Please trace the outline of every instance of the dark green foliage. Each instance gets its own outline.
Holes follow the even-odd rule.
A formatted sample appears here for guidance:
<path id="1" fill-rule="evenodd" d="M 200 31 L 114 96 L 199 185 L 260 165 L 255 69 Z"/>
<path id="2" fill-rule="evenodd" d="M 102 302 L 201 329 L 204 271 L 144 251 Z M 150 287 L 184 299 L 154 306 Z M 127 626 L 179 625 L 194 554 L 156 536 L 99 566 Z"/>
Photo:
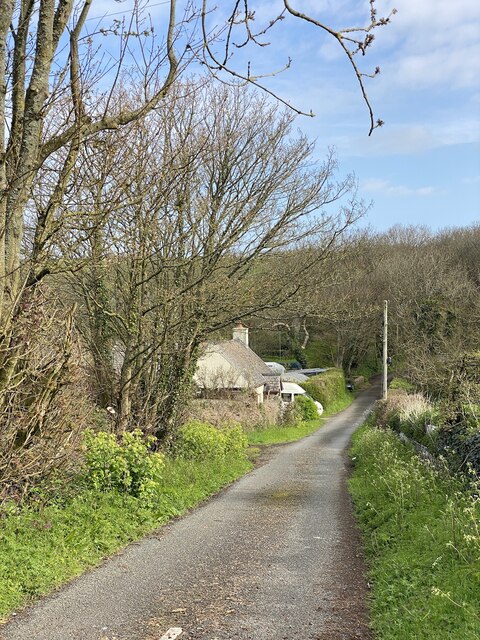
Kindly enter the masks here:
<path id="1" fill-rule="evenodd" d="M 344 374 L 341 368 L 332 368 L 322 373 L 312 377 L 308 381 L 301 384 L 302 388 L 315 400 L 320 402 L 326 411 L 330 411 L 333 405 L 344 400 L 348 395 L 346 388 L 346 383 Z"/>
<path id="2" fill-rule="evenodd" d="M 320 367 L 325 366 L 330 363 L 332 358 L 330 345 L 323 335 L 322 338 L 318 339 L 314 337 L 310 339 L 304 351 L 307 359 L 308 367 Z"/>
<path id="3" fill-rule="evenodd" d="M 357 364 L 351 368 L 350 373 L 350 377 L 354 378 L 357 377 L 362 376 L 368 381 L 371 377 L 380 372 L 382 366 L 381 362 L 376 356 L 371 355 L 360 362 L 362 363 Z"/>
<path id="4" fill-rule="evenodd" d="M 308 421 L 317 419 L 319 416 L 317 407 L 311 397 L 305 396 L 297 396 L 295 399 L 295 404 L 298 411 L 301 417 L 301 421 Z"/>
<path id="5" fill-rule="evenodd" d="M 437 452 L 444 456 L 453 472 L 458 472 L 473 473 L 480 477 L 480 429 L 472 430 L 465 420 L 453 425 L 448 425 L 439 430 L 437 442 Z"/>
<path id="6" fill-rule="evenodd" d="M 307 357 L 304 350 L 302 349 L 297 345 L 292 350 L 294 356 L 301 366 L 301 368 L 307 368 L 308 363 L 307 362 Z"/>

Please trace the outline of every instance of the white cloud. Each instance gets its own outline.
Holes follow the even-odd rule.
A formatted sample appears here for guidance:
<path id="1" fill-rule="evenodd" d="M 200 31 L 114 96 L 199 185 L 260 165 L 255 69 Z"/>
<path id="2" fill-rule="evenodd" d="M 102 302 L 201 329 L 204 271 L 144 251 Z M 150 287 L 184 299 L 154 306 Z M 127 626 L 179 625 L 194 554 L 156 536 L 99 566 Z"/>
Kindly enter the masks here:
<path id="1" fill-rule="evenodd" d="M 393 81 L 403 86 L 415 88 L 432 86 L 459 87 L 478 87 L 480 74 L 480 2 L 474 0 L 391 0 L 398 10 L 390 25 L 378 33 L 378 45 L 383 55 L 386 51 L 391 53 L 391 59 L 386 61 L 383 67 Z M 380 7 L 390 6 L 390 1 L 381 0 Z"/>
<path id="2" fill-rule="evenodd" d="M 362 181 L 360 187 L 362 191 L 373 193 L 377 193 L 388 196 L 395 197 L 415 196 L 426 197 L 434 195 L 438 192 L 436 188 L 432 186 L 427 186 L 418 188 L 414 188 L 402 185 L 392 185 L 389 181 L 380 179 L 372 179 Z"/>
<path id="3" fill-rule="evenodd" d="M 394 83 L 407 87 L 421 88 L 446 85 L 451 89 L 455 87 L 460 88 L 478 88 L 480 73 L 480 42 L 478 43 L 463 43 L 453 47 L 447 45 L 423 52 L 407 53 L 401 58 L 384 65 L 384 71 Z"/>
<path id="4" fill-rule="evenodd" d="M 381 129 L 377 129 L 372 136 L 368 138 L 363 135 L 340 136 L 336 138 L 336 145 L 343 156 L 378 157 L 400 155 L 413 155 L 448 146 L 464 144 L 478 144 L 480 140 L 480 124 L 477 120 L 466 119 L 449 122 L 444 120 L 433 121 L 427 124 L 417 124 L 387 125 Z"/>

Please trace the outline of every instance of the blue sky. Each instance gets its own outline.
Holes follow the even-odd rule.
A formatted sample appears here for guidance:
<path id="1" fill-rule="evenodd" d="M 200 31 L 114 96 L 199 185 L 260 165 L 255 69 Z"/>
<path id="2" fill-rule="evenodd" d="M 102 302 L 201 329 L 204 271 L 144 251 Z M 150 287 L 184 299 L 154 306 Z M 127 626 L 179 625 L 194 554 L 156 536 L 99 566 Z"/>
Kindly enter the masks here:
<path id="1" fill-rule="evenodd" d="M 480 220 L 480 2 L 476 0 L 377 0 L 379 15 L 387 15 L 394 6 L 398 11 L 389 25 L 376 31 L 376 39 L 367 56 L 360 61 L 364 72 L 371 72 L 378 64 L 382 72 L 374 80 L 366 79 L 366 85 L 376 116 L 385 120 L 385 125 L 368 137 L 368 116 L 349 63 L 336 43 L 311 26 L 286 18 L 269 37 L 272 44 L 260 51 L 259 70 L 268 69 L 292 56 L 292 67 L 269 82 L 270 86 L 302 110 L 315 112 L 316 118 L 299 118 L 300 128 L 317 140 L 319 158 L 328 146 L 336 147 L 341 170 L 357 174 L 362 198 L 375 201 L 364 223 L 381 230 L 396 224 L 423 224 L 435 229 L 451 226 L 464 226 Z M 298 0 L 291 5 L 337 27 L 364 24 L 368 18 L 368 2 L 357 0 Z M 280 2 L 259 2 L 258 20 L 274 13 L 272 8 Z"/>
<path id="2" fill-rule="evenodd" d="M 267 47 L 238 50 L 236 59 L 239 70 L 245 70 L 246 59 L 250 61 L 252 73 L 268 73 L 281 67 L 291 56 L 292 64 L 288 70 L 265 81 L 267 86 L 296 107 L 316 114 L 315 118 L 299 117 L 298 127 L 317 141 L 317 158 L 322 159 L 328 147 L 335 147 L 342 172 L 353 172 L 358 176 L 360 196 L 374 203 L 364 223 L 383 230 L 397 223 L 427 225 L 435 229 L 451 226 L 463 226 L 480 221 L 480 0 L 377 0 L 378 15 L 386 15 L 395 7 L 398 11 L 389 26 L 377 29 L 375 42 L 361 62 L 362 71 L 371 72 L 378 64 L 382 71 L 374 80 L 366 79 L 367 90 L 376 115 L 386 123 L 368 138 L 369 118 L 350 65 L 337 44 L 314 27 L 289 17 L 275 25 L 264 40 L 272 43 Z M 368 0 L 290 0 L 293 6 L 335 27 L 367 24 L 369 15 Z M 256 11 L 255 24 L 259 30 L 282 9 L 283 0 L 249 0 Z M 93 3 L 91 15 L 122 11 L 132 3 L 101 0 Z M 166 5 L 153 0 L 145 4 L 150 7 L 154 20 L 164 24 Z M 211 23 L 221 22 L 223 12 L 232 2 L 211 2 Z"/>

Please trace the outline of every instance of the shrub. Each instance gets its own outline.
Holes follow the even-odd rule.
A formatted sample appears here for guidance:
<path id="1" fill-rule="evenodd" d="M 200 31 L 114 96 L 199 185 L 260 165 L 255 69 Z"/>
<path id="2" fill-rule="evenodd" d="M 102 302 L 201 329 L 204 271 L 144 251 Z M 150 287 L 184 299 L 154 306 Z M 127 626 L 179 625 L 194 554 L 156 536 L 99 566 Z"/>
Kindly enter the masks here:
<path id="1" fill-rule="evenodd" d="M 150 447 L 154 440 L 153 436 L 145 439 L 140 429 L 123 433 L 119 441 L 114 434 L 103 432 L 96 433 L 90 429 L 84 433 L 85 463 L 86 468 L 85 477 L 87 485 L 96 490 L 101 491 L 115 490 L 148 500 L 152 499 L 158 488 L 164 466 L 164 456 L 160 453 L 151 451 Z"/>
<path id="2" fill-rule="evenodd" d="M 241 425 L 237 423 L 234 423 L 223 428 L 222 434 L 225 440 L 225 454 L 228 456 L 239 457 L 244 455 L 248 444 L 248 438 Z"/>
<path id="3" fill-rule="evenodd" d="M 320 402 L 326 411 L 330 410 L 333 405 L 340 400 L 344 399 L 347 394 L 345 377 L 342 369 L 333 368 L 310 378 L 309 381 L 301 384 L 302 388 L 315 400 Z"/>
<path id="4" fill-rule="evenodd" d="M 378 423 L 383 426 L 387 426 L 406 435 L 430 448 L 435 449 L 434 443 L 436 438 L 436 432 L 431 434 L 427 433 L 427 426 L 431 424 L 438 425 L 439 421 L 439 416 L 433 405 L 421 394 L 408 394 L 401 389 L 396 393 L 389 396 L 387 401 L 381 401 L 377 403 L 376 414 Z"/>
<path id="5" fill-rule="evenodd" d="M 406 379 L 399 377 L 394 377 L 389 386 L 389 389 L 394 390 L 402 390 L 408 393 L 415 391 L 415 386 Z"/>
<path id="6" fill-rule="evenodd" d="M 179 457 L 200 460 L 206 458 L 210 459 L 221 458 L 228 456 L 238 457 L 244 454 L 248 442 L 241 426 L 237 424 L 227 426 L 220 430 L 208 423 L 193 420 L 187 423 L 180 428 L 174 447 L 175 454 Z"/>
<path id="7" fill-rule="evenodd" d="M 225 443 L 224 438 L 219 430 L 209 423 L 193 420 L 180 427 L 174 447 L 175 454 L 179 457 L 195 459 L 223 457 L 225 454 Z"/>
<path id="8" fill-rule="evenodd" d="M 47 304 L 53 297 L 40 285 L 29 293 L 28 309 L 35 312 L 21 312 L 12 325 L 12 334 L 4 333 L 0 342 L 0 370 L 2 378 L 0 389 L 0 502 L 6 499 L 20 500 L 27 497 L 33 488 L 46 485 L 61 474 L 67 475 L 75 465 L 82 431 L 91 421 L 93 408 L 81 363 L 82 357 L 77 346 L 78 341 L 71 312 L 63 319 L 53 304 Z M 15 354 L 13 359 L 9 351 L 12 347 Z M 13 364 L 13 368 L 10 372 L 7 363 Z"/>
<path id="9" fill-rule="evenodd" d="M 317 419 L 319 416 L 317 407 L 313 399 L 307 396 L 302 396 L 295 397 L 295 404 L 302 421 L 308 421 Z"/>
<path id="10" fill-rule="evenodd" d="M 281 420 L 282 427 L 297 427 L 303 420 L 301 411 L 299 405 L 295 402 L 291 402 L 284 407 L 282 415 L 282 422 Z"/>

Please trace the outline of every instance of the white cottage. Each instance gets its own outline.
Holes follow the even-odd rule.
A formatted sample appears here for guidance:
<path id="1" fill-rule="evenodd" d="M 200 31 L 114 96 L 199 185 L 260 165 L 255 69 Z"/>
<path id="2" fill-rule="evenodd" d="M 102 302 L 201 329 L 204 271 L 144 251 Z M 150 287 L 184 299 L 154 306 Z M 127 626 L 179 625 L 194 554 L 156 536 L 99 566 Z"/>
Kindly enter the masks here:
<path id="1" fill-rule="evenodd" d="M 280 376 L 271 370 L 249 346 L 248 341 L 248 328 L 240 324 L 233 329 L 233 340 L 217 341 L 211 341 L 206 344 L 203 355 L 199 358 L 194 380 L 200 389 L 241 391 L 239 390 L 250 390 L 255 393 L 259 404 L 263 403 L 265 394 L 278 394 L 280 390 Z"/>

